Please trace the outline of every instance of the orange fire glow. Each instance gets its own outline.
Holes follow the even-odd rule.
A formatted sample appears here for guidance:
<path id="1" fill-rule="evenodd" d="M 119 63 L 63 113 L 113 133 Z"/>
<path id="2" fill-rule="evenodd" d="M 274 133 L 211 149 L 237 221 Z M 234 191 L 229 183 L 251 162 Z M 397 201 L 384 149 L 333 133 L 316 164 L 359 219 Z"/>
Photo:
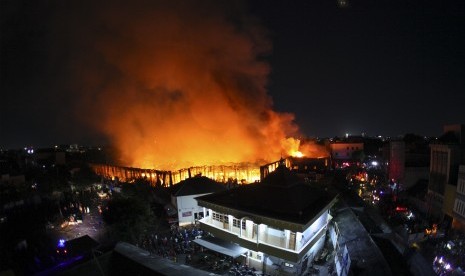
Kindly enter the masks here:
<path id="1" fill-rule="evenodd" d="M 229 10 L 223 7 L 207 8 L 200 3 L 187 1 L 183 4 L 153 3 L 149 6 L 133 5 L 122 8 L 114 4 L 110 10 L 104 5 L 91 14 L 98 26 L 111 31 L 92 36 L 92 32 L 86 33 L 91 39 L 94 59 L 77 59 L 77 68 L 87 68 L 79 72 L 83 77 L 84 91 L 89 93 L 85 104 L 94 107 L 89 121 L 108 137 L 119 150 L 123 164 L 128 166 L 171 170 L 198 165 L 247 162 L 267 162 L 279 159 L 282 155 L 321 156 L 321 149 L 313 144 L 300 145 L 300 141 L 293 138 L 299 133 L 292 114 L 275 112 L 266 88 L 270 68 L 261 57 L 271 49 L 263 29 L 241 11 Z M 241 14 L 234 23 L 228 20 L 235 11 Z"/>
<path id="2" fill-rule="evenodd" d="M 318 144 L 313 141 L 305 141 L 303 142 L 299 139 L 291 138 L 287 138 L 282 145 L 286 152 L 288 156 L 296 157 L 301 158 L 301 157 L 320 158 L 329 156 L 328 152 L 323 145 Z"/>

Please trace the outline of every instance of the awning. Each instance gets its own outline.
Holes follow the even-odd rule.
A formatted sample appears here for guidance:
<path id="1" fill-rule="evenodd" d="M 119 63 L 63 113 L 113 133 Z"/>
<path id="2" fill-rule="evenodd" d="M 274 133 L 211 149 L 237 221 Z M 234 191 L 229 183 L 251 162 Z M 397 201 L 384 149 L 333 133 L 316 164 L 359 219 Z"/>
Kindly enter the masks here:
<path id="1" fill-rule="evenodd" d="M 196 243 L 206 248 L 225 255 L 235 258 L 247 252 L 247 249 L 240 246 L 234 243 L 229 242 L 215 237 L 201 237 L 203 238 L 192 240 Z"/>

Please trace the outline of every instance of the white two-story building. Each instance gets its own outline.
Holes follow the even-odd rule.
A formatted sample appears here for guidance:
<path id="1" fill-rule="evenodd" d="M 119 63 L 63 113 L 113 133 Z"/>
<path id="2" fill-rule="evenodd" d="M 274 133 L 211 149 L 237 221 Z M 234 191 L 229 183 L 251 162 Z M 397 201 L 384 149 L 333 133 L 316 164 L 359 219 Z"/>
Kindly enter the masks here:
<path id="1" fill-rule="evenodd" d="M 303 182 L 292 172 L 283 165 L 281 165 L 260 183 L 245 185 L 226 191 L 207 195 L 196 198 L 198 205 L 204 208 L 205 217 L 199 221 L 202 229 L 209 232 L 214 236 L 228 242 L 236 244 L 243 249 L 245 259 L 248 265 L 268 273 L 272 273 L 277 269 L 294 274 L 304 271 L 324 245 L 327 227 L 331 217 L 329 211 L 336 201 L 337 196 Z M 222 245 L 212 245 L 211 249 L 218 249 Z M 203 244 L 208 247 L 208 243 Z"/>
<path id="2" fill-rule="evenodd" d="M 209 178 L 202 176 L 195 176 L 182 181 L 171 187 L 170 191 L 171 193 L 171 203 L 177 210 L 179 226 L 196 223 L 195 221 L 204 217 L 203 208 L 198 206 L 197 201 L 193 198 L 203 195 L 210 194 L 210 193 L 223 191 L 227 189 L 225 185 L 219 183 Z"/>

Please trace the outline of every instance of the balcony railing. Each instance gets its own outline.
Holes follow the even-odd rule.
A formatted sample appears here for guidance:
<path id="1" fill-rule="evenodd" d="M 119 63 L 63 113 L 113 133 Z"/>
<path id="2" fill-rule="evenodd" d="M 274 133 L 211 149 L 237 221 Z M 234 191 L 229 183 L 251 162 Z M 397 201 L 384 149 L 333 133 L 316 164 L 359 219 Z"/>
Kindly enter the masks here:
<path id="1" fill-rule="evenodd" d="M 228 223 L 226 229 L 224 224 L 209 217 L 205 217 L 199 221 L 201 224 L 201 228 L 220 238 L 234 242 L 242 246 L 255 251 L 259 251 L 289 260 L 293 260 L 298 261 L 299 257 L 303 251 L 307 252 L 324 233 L 326 228 L 326 224 L 320 229 L 306 243 L 300 247 L 293 245 L 299 249 L 297 250 L 291 248 L 294 243 L 286 242 L 286 238 L 278 238 L 274 236 L 266 234 L 260 234 L 257 242 L 256 232 L 252 229 L 248 231 L 243 229 L 241 237 L 239 228 L 230 226 Z M 268 242 L 271 238 L 275 239 L 273 243 Z"/>

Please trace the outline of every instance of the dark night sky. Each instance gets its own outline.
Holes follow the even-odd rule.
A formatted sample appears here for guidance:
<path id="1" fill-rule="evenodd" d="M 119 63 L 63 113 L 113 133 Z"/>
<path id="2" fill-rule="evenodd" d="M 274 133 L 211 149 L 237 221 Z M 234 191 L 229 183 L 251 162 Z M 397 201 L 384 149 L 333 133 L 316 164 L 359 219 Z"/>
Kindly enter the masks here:
<path id="1" fill-rule="evenodd" d="M 350 1 L 348 7 L 339 7 L 337 1 L 263 1 L 247 1 L 247 11 L 255 16 L 266 30 L 272 45 L 272 51 L 263 58 L 271 65 L 268 89 L 276 110 L 295 114 L 296 121 L 304 135 L 324 137 L 365 132 L 369 135 L 395 136 L 410 133 L 425 135 L 440 135 L 444 124 L 465 123 L 465 2 L 460 0 L 446 1 Z M 27 145 L 43 146 L 71 143 L 94 145 L 106 142 L 105 138 L 77 120 L 74 105 L 77 96 L 66 91 L 69 80 L 66 73 L 70 70 L 66 61 L 70 52 L 80 50 L 70 39 L 64 42 L 57 40 L 74 34 L 63 34 L 67 28 L 56 30 L 56 3 L 41 1 L 21 1 L 1 0 L 1 57 L 0 148 L 15 148 Z"/>

